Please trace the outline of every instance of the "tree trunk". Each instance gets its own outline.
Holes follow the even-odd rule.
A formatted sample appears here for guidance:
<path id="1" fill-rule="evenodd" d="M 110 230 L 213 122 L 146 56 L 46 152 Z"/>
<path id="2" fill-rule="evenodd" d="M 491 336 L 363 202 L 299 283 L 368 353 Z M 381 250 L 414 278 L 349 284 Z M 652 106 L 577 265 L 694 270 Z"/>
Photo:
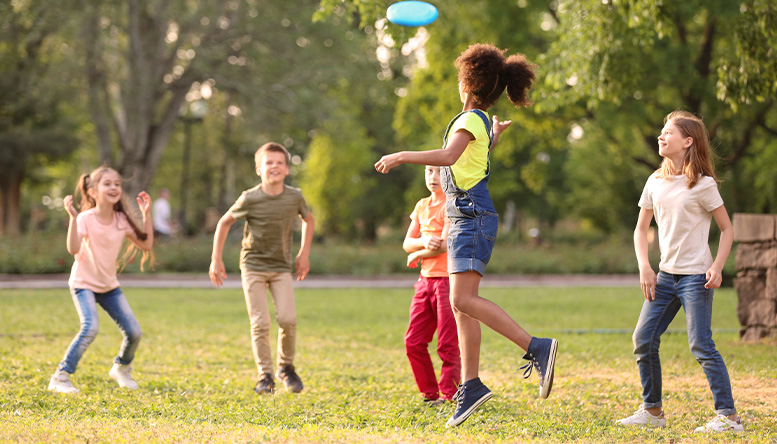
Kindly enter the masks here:
<path id="1" fill-rule="evenodd" d="M 21 186 L 23 175 L 21 171 L 15 171 L 4 176 L 0 182 L 0 236 L 5 235 L 11 237 L 19 235 L 21 226 L 20 219 L 21 215 L 20 208 L 20 202 Z"/>

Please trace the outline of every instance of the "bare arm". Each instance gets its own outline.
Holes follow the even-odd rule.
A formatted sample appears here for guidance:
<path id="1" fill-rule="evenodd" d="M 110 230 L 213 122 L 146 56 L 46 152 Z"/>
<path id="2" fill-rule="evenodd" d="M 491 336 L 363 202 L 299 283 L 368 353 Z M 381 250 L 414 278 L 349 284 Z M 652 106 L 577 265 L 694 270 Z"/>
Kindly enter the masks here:
<path id="1" fill-rule="evenodd" d="M 144 190 L 138 194 L 137 201 L 141 212 L 142 218 L 143 230 L 147 236 L 145 240 L 140 240 L 134 232 L 133 232 L 128 235 L 129 239 L 136 245 L 144 251 L 148 251 L 153 248 L 154 236 L 153 224 L 151 216 L 151 198 Z"/>
<path id="2" fill-rule="evenodd" d="M 302 232 L 300 249 L 295 260 L 295 276 L 298 281 L 304 280 L 309 272 L 310 268 L 309 258 L 310 250 L 313 238 L 315 223 L 312 212 L 308 212 L 307 218 L 302 219 L 302 225 L 301 230 Z"/>
<path id="3" fill-rule="evenodd" d="M 721 232 L 718 249 L 715 260 L 710 268 L 706 273 L 707 282 L 704 288 L 718 288 L 722 283 L 722 271 L 726 261 L 730 253 L 734 237 L 733 228 L 724 205 L 722 205 L 711 212 Z"/>
<path id="4" fill-rule="evenodd" d="M 68 253 L 75 255 L 79 253 L 83 236 L 79 235 L 77 228 L 77 217 L 78 213 L 73 204 L 73 199 L 72 195 L 67 195 L 63 200 L 64 207 L 69 215 L 68 233 L 67 234 L 66 245 Z"/>
<path id="5" fill-rule="evenodd" d="M 648 251 L 648 237 L 647 235 L 653 215 L 653 210 L 649 210 L 642 208 L 640 211 L 638 220 L 634 235 L 634 243 L 640 274 L 640 282 L 641 288 L 646 300 L 650 301 L 655 300 L 656 275 L 649 262 Z"/>
<path id="6" fill-rule="evenodd" d="M 221 286 L 227 277 L 222 257 L 223 249 L 230 227 L 236 220 L 232 217 L 230 213 L 226 213 L 219 219 L 214 237 L 212 256 L 209 271 L 209 275 L 212 282 L 217 286 Z"/>
<path id="7" fill-rule="evenodd" d="M 405 238 L 403 242 L 403 248 L 405 252 L 410 253 L 417 251 L 425 247 L 423 241 L 419 236 L 420 232 L 420 224 L 416 220 L 412 220 L 407 232 Z"/>
<path id="8" fill-rule="evenodd" d="M 429 236 L 425 236 L 417 239 L 420 245 L 418 249 L 408 251 L 407 247 L 405 249 L 409 254 L 407 261 L 408 267 L 413 268 L 417 266 L 420 259 L 437 256 L 446 252 L 447 252 L 447 237 L 449 229 L 449 222 L 447 217 L 440 238 Z"/>
<path id="9" fill-rule="evenodd" d="M 379 172 L 384 174 L 388 173 L 391 169 L 402 164 L 410 164 L 440 166 L 449 166 L 454 164 L 459 158 L 464 151 L 471 140 L 474 140 L 474 136 L 464 129 L 460 129 L 451 137 L 447 144 L 445 149 L 439 149 L 424 151 L 403 151 L 383 156 L 375 165 L 375 169 Z"/>

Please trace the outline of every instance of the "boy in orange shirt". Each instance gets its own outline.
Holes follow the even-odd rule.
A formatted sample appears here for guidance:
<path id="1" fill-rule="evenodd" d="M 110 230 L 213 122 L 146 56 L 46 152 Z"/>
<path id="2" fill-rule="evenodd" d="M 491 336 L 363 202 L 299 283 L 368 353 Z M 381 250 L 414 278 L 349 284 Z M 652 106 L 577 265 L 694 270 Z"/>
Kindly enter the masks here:
<path id="1" fill-rule="evenodd" d="M 421 274 L 414 287 L 415 293 L 411 303 L 409 326 L 405 336 L 406 351 L 418 388 L 424 397 L 424 401 L 436 406 L 452 400 L 460 380 L 461 368 L 456 321 L 451 308 L 449 297 L 450 290 L 447 267 L 447 244 L 448 220 L 445 215 L 446 197 L 441 187 L 440 166 L 425 166 L 425 183 L 432 195 L 419 201 L 410 217 L 412 221 L 408 229 L 403 245 L 404 250 L 409 253 L 407 264 L 414 269 L 421 261 Z M 438 383 L 428 349 L 436 330 L 438 334 L 437 352 L 442 362 L 440 378 Z"/>

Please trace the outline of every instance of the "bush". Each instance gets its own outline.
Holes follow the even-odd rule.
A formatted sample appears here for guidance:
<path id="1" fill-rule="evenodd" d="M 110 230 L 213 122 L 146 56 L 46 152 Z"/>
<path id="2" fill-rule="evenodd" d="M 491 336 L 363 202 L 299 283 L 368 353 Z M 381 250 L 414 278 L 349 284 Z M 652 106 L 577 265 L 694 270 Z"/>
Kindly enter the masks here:
<path id="1" fill-rule="evenodd" d="M 533 245 L 508 239 L 498 239 L 488 269 L 489 274 L 633 274 L 638 272 L 631 240 L 609 238 L 596 241 L 568 239 L 539 245 Z M 381 240 L 368 244 L 353 244 L 329 239 L 323 242 L 314 242 L 311 251 L 311 275 L 357 275 L 361 276 L 418 273 L 418 269 L 406 268 L 406 257 L 398 236 L 388 235 Z M 30 233 L 14 239 L 0 238 L 0 273 L 22 274 L 69 273 L 73 260 L 66 250 L 64 233 Z M 206 273 L 209 267 L 213 240 L 208 234 L 184 239 L 159 240 L 155 246 L 156 266 L 149 272 Z M 223 259 L 228 273 L 238 273 L 241 237 L 239 230 L 232 230 L 224 248 Z M 730 286 L 735 275 L 733 251 L 724 269 L 724 284 Z M 124 273 L 139 272 L 139 255 L 125 268 Z M 651 251 L 651 262 L 656 270 L 658 262 L 658 251 Z M 300 241 L 297 237 L 291 254 L 296 255 Z"/>

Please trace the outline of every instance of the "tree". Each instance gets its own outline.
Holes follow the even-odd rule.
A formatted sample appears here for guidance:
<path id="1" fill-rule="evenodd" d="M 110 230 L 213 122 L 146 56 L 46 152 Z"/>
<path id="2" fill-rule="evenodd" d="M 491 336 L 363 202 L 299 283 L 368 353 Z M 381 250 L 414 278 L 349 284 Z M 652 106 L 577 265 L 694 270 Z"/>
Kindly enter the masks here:
<path id="1" fill-rule="evenodd" d="M 683 108 L 703 115 L 717 149 L 719 173 L 724 180 L 723 192 L 730 211 L 774 210 L 776 201 L 763 198 L 764 194 L 774 195 L 774 184 L 752 180 L 758 176 L 749 166 L 755 158 L 760 160 L 759 171 L 767 171 L 766 165 L 777 167 L 763 147 L 773 144 L 777 111 L 769 94 L 775 86 L 777 67 L 763 49 L 754 47 L 774 40 L 774 7 L 760 1 L 695 1 L 664 3 L 645 0 L 619 1 L 584 0 L 560 3 L 555 13 L 559 22 L 546 57 L 550 69 L 543 88 L 548 97 L 541 107 L 548 111 L 578 103 L 585 103 L 588 111 L 582 123 L 589 131 L 576 145 L 578 162 L 567 164 L 568 174 L 578 180 L 571 201 L 579 214 L 596 214 L 598 227 L 608 230 L 631 223 L 636 213 L 626 202 L 636 202 L 641 188 L 633 180 L 633 170 L 645 178 L 659 163 L 656 139 L 664 115 L 676 108 Z M 587 179 L 583 169 L 599 171 Z M 737 63 L 731 63 L 731 54 L 737 54 Z M 752 86 L 748 84 L 750 78 L 758 79 Z M 613 205 L 624 210 L 613 212 Z"/>
<path id="2" fill-rule="evenodd" d="M 67 85 L 56 81 L 58 69 L 61 70 L 63 54 L 58 45 L 64 44 L 57 34 L 62 27 L 68 3 L 52 4 L 40 2 L 0 2 L 0 234 L 14 236 L 20 233 L 20 199 L 22 184 L 30 170 L 38 165 L 53 161 L 72 152 L 77 147 L 77 140 L 71 135 L 72 125 L 64 113 L 63 104 L 68 97 Z"/>

